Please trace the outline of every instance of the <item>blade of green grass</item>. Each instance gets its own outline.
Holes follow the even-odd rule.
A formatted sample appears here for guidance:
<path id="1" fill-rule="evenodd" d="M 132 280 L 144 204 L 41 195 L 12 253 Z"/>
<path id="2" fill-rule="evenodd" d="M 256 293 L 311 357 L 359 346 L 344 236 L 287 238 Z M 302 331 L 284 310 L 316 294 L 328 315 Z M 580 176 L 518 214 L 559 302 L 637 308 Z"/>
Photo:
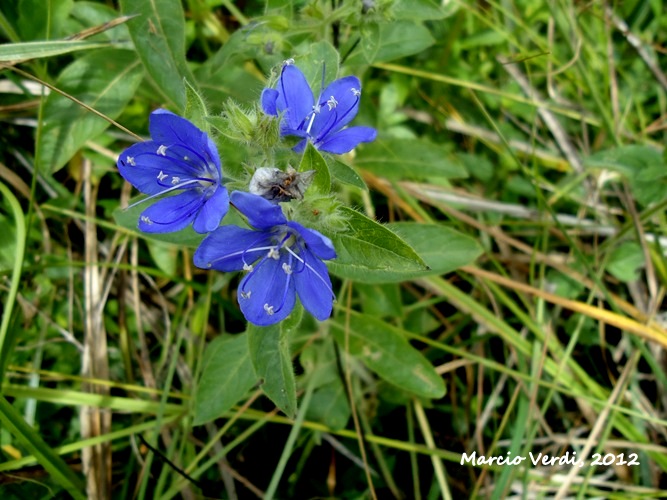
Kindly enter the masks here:
<path id="1" fill-rule="evenodd" d="M 26 424 L 22 417 L 4 397 L 0 397 L 0 420 L 3 426 L 29 450 L 56 481 L 64 487 L 69 494 L 77 500 L 85 500 L 84 487 L 82 482 L 64 461 L 45 443 L 37 432 Z"/>

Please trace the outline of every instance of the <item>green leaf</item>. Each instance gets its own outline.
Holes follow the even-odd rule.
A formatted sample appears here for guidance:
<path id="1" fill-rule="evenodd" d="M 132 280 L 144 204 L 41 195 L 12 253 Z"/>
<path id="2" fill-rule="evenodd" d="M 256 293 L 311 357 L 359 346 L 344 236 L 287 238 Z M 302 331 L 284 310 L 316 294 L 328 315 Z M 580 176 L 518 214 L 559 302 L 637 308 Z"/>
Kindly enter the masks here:
<path id="1" fill-rule="evenodd" d="M 317 149 L 309 142 L 308 142 L 298 169 L 301 172 L 305 172 L 311 170 L 315 170 L 316 172 L 310 187 L 319 194 L 328 194 L 331 189 L 331 179 L 327 163 Z"/>
<path id="2" fill-rule="evenodd" d="M 155 240 L 147 240 L 147 246 L 150 254 L 157 267 L 167 275 L 170 276 L 176 276 L 178 267 L 178 247 L 171 244 Z"/>
<path id="3" fill-rule="evenodd" d="M 379 319 L 367 315 L 352 313 L 349 318 L 349 353 L 361 360 L 380 377 L 395 386 L 421 397 L 430 398 L 439 398 L 445 395 L 445 387 L 444 382 L 427 359 L 407 341 L 402 331 Z M 346 323 L 333 320 L 331 324 L 333 336 L 341 348 L 345 347 Z"/>
<path id="4" fill-rule="evenodd" d="M 281 324 L 264 327 L 249 324 L 247 330 L 250 357 L 256 373 L 262 382 L 261 388 L 268 398 L 290 418 L 294 418 L 297 410 L 296 395 L 296 387 L 289 346 L 289 340 L 285 329 L 281 328 Z"/>
<path id="5" fill-rule="evenodd" d="M 227 98 L 231 97 L 242 103 L 254 102 L 260 94 L 265 82 L 263 78 L 259 77 L 255 72 L 251 72 L 246 69 L 242 61 L 256 58 L 261 56 L 260 50 L 248 44 L 248 30 L 237 30 L 229 38 L 218 52 L 194 70 L 198 84 L 213 112 L 219 111 L 219 107 Z"/>
<path id="6" fill-rule="evenodd" d="M 332 240 L 337 253 L 337 258 L 328 262 L 328 267 L 332 273 L 344 278 L 348 278 L 367 283 L 378 283 L 400 281 L 407 279 L 417 273 L 428 270 L 427 266 L 415 251 L 403 240 L 388 228 L 347 207 L 340 207 L 340 215 L 349 221 L 349 230 L 345 232 L 337 231 L 325 231 L 327 236 Z"/>
<path id="7" fill-rule="evenodd" d="M 332 177 L 341 182 L 361 189 L 368 192 L 368 188 L 366 184 L 359 174 L 354 169 L 354 168 L 339 160 L 330 155 L 326 158 L 330 173 Z"/>
<path id="8" fill-rule="evenodd" d="M 453 178 L 464 178 L 468 176 L 464 167 L 457 162 L 448 160 L 449 151 L 444 147 L 424 140 L 402 139 L 386 139 L 378 140 L 359 149 L 355 161 L 356 166 L 388 179 L 422 179 L 430 177 Z"/>
<path id="9" fill-rule="evenodd" d="M 71 17 L 81 23 L 79 30 L 82 30 L 102 25 L 110 22 L 118 18 L 119 12 L 116 10 L 106 5 L 89 1 L 78 1 L 74 3 L 71 12 Z M 113 27 L 112 29 L 103 31 L 93 36 L 95 39 L 100 38 L 110 41 L 123 40 L 129 40 L 130 36 L 126 25 L 120 24 Z"/>
<path id="10" fill-rule="evenodd" d="M 195 399 L 195 412 L 193 424 L 200 425 L 220 417 L 242 399 L 255 384 L 257 380 L 250 357 L 247 334 L 235 335 L 222 335 L 218 337 L 207 346 L 203 363 L 202 375 L 197 388 Z"/>
<path id="11" fill-rule="evenodd" d="M 17 2 L 19 15 L 18 22 L 18 30 L 23 40 L 38 40 L 55 39 L 63 37 L 67 34 L 66 30 L 68 26 L 68 18 L 74 3 L 73 0 L 21 0 Z M 6 5 L 3 7 L 10 7 Z"/>
<path id="12" fill-rule="evenodd" d="M 194 71 L 198 81 L 202 82 L 203 85 L 208 85 L 212 80 L 216 80 L 224 75 L 229 69 L 229 67 L 234 66 L 235 59 L 240 56 L 245 57 L 249 47 L 247 43 L 247 39 L 248 33 L 244 30 L 237 30 L 230 36 L 224 44 L 213 56 L 209 58 L 198 67 Z"/>
<path id="13" fill-rule="evenodd" d="M 141 66 L 132 51 L 113 49 L 103 49 L 83 56 L 65 68 L 56 82 L 57 87 L 83 102 L 111 119 L 117 118 L 134 95 L 142 79 Z M 44 171 L 53 172 L 58 170 L 76 154 L 87 142 L 102 133 L 109 126 L 109 122 L 87 110 L 71 100 L 53 91 L 47 98 L 44 108 L 44 124 L 42 138 L 38 145 L 39 157 Z"/>
<path id="14" fill-rule="evenodd" d="M 631 145 L 609 149 L 593 154 L 585 160 L 585 165 L 590 168 L 599 168 L 612 170 L 620 173 L 627 178 L 632 188 L 633 194 L 638 202 L 644 206 L 664 200 L 667 195 L 667 179 L 664 174 L 667 169 L 666 162 L 658 150 L 649 146 Z"/>
<path id="15" fill-rule="evenodd" d="M 45 41 L 4 44 L 0 44 L 0 62 L 9 62 L 49 57 L 80 51 L 109 47 L 109 43 L 100 42 L 59 40 L 57 41 Z"/>
<path id="16" fill-rule="evenodd" d="M 355 283 L 355 289 L 359 294 L 362 311 L 367 314 L 378 317 L 394 317 L 403 315 L 403 308 L 400 285 L 396 283 L 376 284 Z"/>
<path id="17" fill-rule="evenodd" d="M 397 222 L 386 225 L 407 242 L 419 255 L 429 267 L 429 270 L 405 278 L 415 277 L 436 274 L 446 274 L 462 266 L 472 264 L 481 254 L 483 250 L 475 239 L 450 228 L 436 224 L 424 224 L 412 222 Z"/>
<path id="18" fill-rule="evenodd" d="M 185 50 L 185 18 L 181 0 L 156 0 L 146 1 L 120 0 L 120 6 L 124 15 L 138 15 L 133 19 L 128 21 L 127 25 L 136 50 L 150 78 L 155 82 L 157 89 L 179 109 L 184 109 L 186 103 L 184 87 L 182 82 L 184 78 L 191 82 L 195 81 L 186 63 Z"/>
<path id="19" fill-rule="evenodd" d="M 335 347 L 332 339 L 329 337 L 320 341 L 312 342 L 305 347 L 300 357 L 300 361 L 306 372 L 306 380 L 315 387 L 306 415 L 307 420 L 319 422 L 334 430 L 344 428 L 348 421 L 351 413 L 347 398 L 337 365 Z"/>
<path id="20" fill-rule="evenodd" d="M 598 152 L 588 157 L 585 161 L 585 165 L 590 168 L 605 168 L 617 171 L 629 176 L 633 176 L 641 173 L 641 171 L 650 166 L 665 164 L 659 150 L 650 146 L 634 145 L 630 145 L 610 149 Z"/>
<path id="21" fill-rule="evenodd" d="M 311 421 L 319 422 L 334 430 L 344 429 L 350 417 L 351 413 L 346 394 L 345 387 L 339 378 L 320 387 L 314 391 L 307 411 L 306 418 Z"/>
<path id="22" fill-rule="evenodd" d="M 435 40 L 427 29 L 421 24 L 409 21 L 397 21 L 392 23 L 370 24 L 361 29 L 361 42 L 358 48 L 353 51 L 345 63 L 351 66 L 385 62 L 419 53 L 434 44 Z"/>
<path id="23" fill-rule="evenodd" d="M 337 50 L 327 41 L 321 41 L 311 45 L 306 53 L 294 57 L 295 63 L 306 77 L 316 97 L 320 91 L 327 85 L 337 78 L 340 61 L 340 57 Z"/>
<path id="24" fill-rule="evenodd" d="M 210 127 L 206 118 L 208 114 L 205 102 L 195 87 L 185 78 L 183 82 L 185 90 L 186 99 L 186 103 L 184 111 L 184 117 L 190 121 L 200 129 L 208 133 Z"/>
<path id="25" fill-rule="evenodd" d="M 451 6 L 446 10 L 433 0 L 395 0 L 392 6 L 391 12 L 395 19 L 428 20 L 435 20 L 442 19 L 454 13 L 458 8 L 455 2 L 447 2 Z"/>
<path id="26" fill-rule="evenodd" d="M 640 245 L 635 242 L 624 242 L 613 250 L 610 255 L 607 267 L 607 271 L 621 281 L 627 283 L 638 279 L 638 270 L 645 265 L 645 261 L 644 254 Z"/>

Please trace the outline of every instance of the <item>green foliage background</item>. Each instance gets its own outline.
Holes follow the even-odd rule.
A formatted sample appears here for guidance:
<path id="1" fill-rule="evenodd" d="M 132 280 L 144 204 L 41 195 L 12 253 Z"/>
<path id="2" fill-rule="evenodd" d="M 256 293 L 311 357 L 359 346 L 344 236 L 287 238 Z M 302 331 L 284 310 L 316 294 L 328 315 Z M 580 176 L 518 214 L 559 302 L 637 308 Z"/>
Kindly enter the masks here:
<path id="1" fill-rule="evenodd" d="M 2 299 L 0 330 L 0 495 L 4 498 L 71 496 L 78 498 L 310 498 L 565 497 L 666 497 L 667 483 L 665 283 L 667 88 L 667 16 L 660 1 L 603 2 L 379 0 L 246 1 L 216 0 L 20 0 L 0 5 L 0 295 Z M 316 170 L 310 215 L 327 209 L 320 199 L 332 193 L 342 208 L 317 228 L 333 239 L 340 258 L 329 263 L 337 297 L 332 318 L 320 324 L 298 308 L 281 326 L 247 328 L 235 299 L 237 276 L 194 269 L 191 254 L 202 237 L 193 232 L 147 237 L 134 229 L 142 206 L 125 210 L 135 195 L 115 170 L 118 153 L 147 134 L 149 112 L 161 106 L 186 116 L 214 136 L 230 186 L 243 187 L 268 153 L 273 165 Z M 363 102 L 355 123 L 377 127 L 379 139 L 335 160 L 309 147 L 303 156 L 266 148 L 271 125 L 255 105 L 263 88 L 275 81 L 281 63 L 292 57 L 315 87 L 338 76 L 355 74 L 363 80 Z M 475 452 L 477 456 L 528 457 L 520 465 L 474 464 L 461 459 Z M 532 464 L 531 456 L 562 457 L 575 452 L 584 466 Z"/>

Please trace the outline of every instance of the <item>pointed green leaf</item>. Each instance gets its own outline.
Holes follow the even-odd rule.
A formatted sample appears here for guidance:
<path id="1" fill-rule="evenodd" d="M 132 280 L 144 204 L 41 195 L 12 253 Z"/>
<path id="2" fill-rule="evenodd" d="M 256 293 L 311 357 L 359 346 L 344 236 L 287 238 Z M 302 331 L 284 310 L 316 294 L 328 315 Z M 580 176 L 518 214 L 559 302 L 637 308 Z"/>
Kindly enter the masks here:
<path id="1" fill-rule="evenodd" d="M 459 9 L 459 5 L 454 2 L 447 2 L 447 7 L 442 6 L 437 2 L 433 0 L 395 0 L 392 6 L 391 12 L 395 19 L 430 20 L 442 19 L 452 14 Z"/>
<path id="2" fill-rule="evenodd" d="M 404 139 L 385 139 L 376 141 L 359 149 L 355 162 L 356 166 L 388 179 L 423 179 L 428 177 L 461 178 L 467 177 L 467 172 L 463 166 L 453 159 L 448 159 L 449 151 L 444 147 L 424 140 Z"/>
<path id="3" fill-rule="evenodd" d="M 361 65 L 388 61 L 418 53 L 433 45 L 435 40 L 428 30 L 421 24 L 409 21 L 396 21 L 396 22 L 377 24 L 370 24 L 364 27 L 361 34 L 361 43 L 351 54 L 346 62 L 347 65 Z"/>
<path id="4" fill-rule="evenodd" d="M 106 116 L 113 119 L 117 118 L 134 95 L 142 79 L 142 73 L 140 63 L 131 51 L 115 49 L 103 49 L 83 56 L 65 68 L 56 82 L 57 87 L 85 103 Z M 86 142 L 96 137 L 109 127 L 110 123 L 62 95 L 53 92 L 48 96 L 44 109 L 44 125 L 41 140 L 38 145 L 39 155 L 44 171 L 52 172 L 58 170 L 80 150 Z"/>
<path id="5" fill-rule="evenodd" d="M 74 0 L 19 0 L 21 1 L 10 2 L 18 5 L 18 18 L 17 27 L 22 40 L 35 40 L 56 39 L 61 38 L 67 35 L 68 23 L 68 18 L 74 4 Z M 10 9 L 8 2 L 2 2 L 4 8 Z"/>
<path id="6" fill-rule="evenodd" d="M 586 159 L 584 164 L 589 168 L 601 168 L 619 172 L 626 176 L 631 186 L 634 197 L 643 206 L 661 202 L 667 195 L 666 163 L 665 159 L 659 150 L 651 146 L 635 145 L 627 145 L 597 152 Z"/>
<path id="7" fill-rule="evenodd" d="M 377 318 L 370 316 L 356 313 L 352 313 L 349 318 L 349 353 L 363 361 L 369 368 L 386 381 L 402 389 L 425 398 L 439 398 L 445 395 L 445 387 L 443 379 L 439 376 L 430 362 L 416 349 L 408 341 L 400 330 Z M 345 343 L 346 322 L 331 321 L 332 332 L 339 345 L 344 349 Z"/>
<path id="8" fill-rule="evenodd" d="M 290 418 L 294 418 L 297 410 L 296 395 L 296 387 L 293 368 L 290 353 L 288 337 L 280 324 L 264 327 L 249 324 L 247 330 L 250 357 L 256 373 L 262 382 L 261 387 L 263 391 L 269 399 Z"/>
<path id="9" fill-rule="evenodd" d="M 119 11 L 107 5 L 90 1 L 82 1 L 78 0 L 72 7 L 71 13 L 71 19 L 79 22 L 80 24 L 77 28 L 78 31 L 95 27 L 100 27 L 115 20 L 119 17 Z M 110 29 L 107 29 L 95 35 L 95 38 L 99 38 L 111 41 L 125 41 L 130 39 L 129 33 L 124 23 L 117 25 Z M 73 24 L 67 23 L 68 29 L 73 30 Z"/>
<path id="10" fill-rule="evenodd" d="M 347 231 L 324 231 L 332 240 L 337 253 L 337 258 L 328 262 L 328 266 L 331 272 L 343 278 L 348 278 L 367 283 L 378 283 L 400 281 L 407 279 L 417 273 L 428 270 L 427 266 L 415 251 L 402 239 L 385 226 L 374 221 L 360 213 L 346 207 L 340 207 L 340 215 L 347 219 L 349 228 Z"/>
<path id="11" fill-rule="evenodd" d="M 435 274 L 443 274 L 448 273 L 462 266 L 471 264 L 481 255 L 482 249 L 475 239 L 448 227 L 436 224 L 424 224 L 412 222 L 397 222 L 386 225 L 402 238 L 416 251 L 429 267 L 430 269 L 413 277 Z"/>
<path id="12" fill-rule="evenodd" d="M 359 188 L 365 191 L 368 191 L 368 187 L 364 181 L 354 168 L 341 161 L 334 157 L 328 156 L 327 162 L 331 176 L 340 182 Z"/>
<path id="13" fill-rule="evenodd" d="M 310 404 L 307 410 L 306 418 L 323 424 L 332 429 L 339 429 L 344 428 L 348 421 L 351 413 L 344 386 L 338 369 L 334 344 L 330 336 L 329 338 L 309 344 L 303 351 L 299 359 L 306 372 L 306 379 L 315 386 Z"/>
<path id="14" fill-rule="evenodd" d="M 331 189 L 331 178 L 327 164 L 322 156 L 316 148 L 309 142 L 308 142 L 298 169 L 301 172 L 315 170 L 316 174 L 311 185 L 311 189 L 319 194 L 328 194 Z"/>
<path id="15" fill-rule="evenodd" d="M 200 129 L 208 133 L 210 128 L 207 120 L 206 119 L 208 114 L 206 104 L 202 97 L 194 86 L 185 78 L 183 82 L 185 90 L 186 99 L 186 103 L 184 111 L 184 117 L 190 121 Z"/>
<path id="16" fill-rule="evenodd" d="M 46 41 L 28 42 L 0 45 L 0 62 L 9 62 L 50 57 L 80 51 L 109 47 L 110 44 L 105 42 L 97 42 L 66 40 L 58 40 L 56 41 Z"/>
<path id="17" fill-rule="evenodd" d="M 310 45 L 309 49 L 305 54 L 294 56 L 295 63 L 306 77 L 316 97 L 323 88 L 334 80 L 337 78 L 340 61 L 340 58 L 337 50 L 328 41 L 321 41 Z"/>
<path id="18" fill-rule="evenodd" d="M 148 74 L 155 84 L 158 90 L 179 109 L 185 109 L 185 94 L 183 84 L 184 78 L 191 82 L 195 81 L 186 63 L 185 50 L 185 18 L 181 0 L 152 0 L 148 1 L 120 0 L 121 11 L 125 15 L 138 15 L 133 19 L 128 21 L 127 25 L 136 50 Z"/>
<path id="19" fill-rule="evenodd" d="M 621 244 L 612 251 L 610 255 L 607 267 L 607 271 L 621 281 L 626 283 L 634 281 L 638 279 L 638 273 L 645 265 L 644 253 L 641 246 L 635 242 L 629 241 Z"/>
<path id="20" fill-rule="evenodd" d="M 237 335 L 224 335 L 220 336 L 210 343 L 206 349 L 201 378 L 198 385 L 195 400 L 195 412 L 193 424 L 200 425 L 220 417 L 242 399 L 255 384 L 257 380 L 250 358 L 246 333 Z"/>

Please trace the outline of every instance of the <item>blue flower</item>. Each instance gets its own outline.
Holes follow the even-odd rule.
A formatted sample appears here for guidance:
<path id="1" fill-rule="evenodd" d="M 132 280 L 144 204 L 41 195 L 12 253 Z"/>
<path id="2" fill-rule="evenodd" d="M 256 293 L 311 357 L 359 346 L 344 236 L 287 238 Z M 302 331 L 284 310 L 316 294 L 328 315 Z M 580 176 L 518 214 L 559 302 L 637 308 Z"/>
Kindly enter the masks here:
<path id="1" fill-rule="evenodd" d="M 376 139 L 377 131 L 370 127 L 359 126 L 344 128 L 357 115 L 361 91 L 361 83 L 357 77 L 349 76 L 336 80 L 323 90 L 316 103 L 310 87 L 303 73 L 295 66 L 288 63 L 284 65 L 276 89 L 267 88 L 262 91 L 261 102 L 264 112 L 270 115 L 282 115 L 281 128 L 281 135 L 291 135 L 304 138 L 293 150 L 299 152 L 304 150 L 307 139 L 319 150 L 337 154 L 349 152 L 361 142 L 370 142 Z"/>
<path id="2" fill-rule="evenodd" d="M 256 325 L 265 326 L 280 322 L 288 316 L 294 307 L 297 295 L 306 310 L 319 320 L 326 320 L 331 314 L 334 296 L 327 268 L 322 260 L 335 258 L 336 254 L 330 240 L 318 232 L 286 219 L 280 207 L 257 195 L 236 191 L 231 194 L 232 204 L 247 217 L 249 223 L 255 230 L 228 225 L 220 227 L 205 238 L 194 254 L 194 262 L 197 267 L 228 272 L 242 270 L 248 271 L 240 283 L 238 291 L 238 299 L 241 309 L 247 320 Z"/>
<path id="3" fill-rule="evenodd" d="M 196 232 L 205 233 L 212 231 L 220 225 L 221 220 L 228 211 L 229 201 L 227 190 L 222 184 L 221 164 L 216 146 L 207 135 L 189 121 L 166 110 L 158 109 L 151 114 L 149 127 L 152 140 L 132 145 L 121 154 L 117 163 L 120 174 L 138 190 L 150 196 L 139 203 L 173 192 L 177 194 L 163 198 L 151 205 L 139 216 L 138 229 L 148 233 L 162 233 L 178 231 L 193 223 L 193 228 Z"/>

